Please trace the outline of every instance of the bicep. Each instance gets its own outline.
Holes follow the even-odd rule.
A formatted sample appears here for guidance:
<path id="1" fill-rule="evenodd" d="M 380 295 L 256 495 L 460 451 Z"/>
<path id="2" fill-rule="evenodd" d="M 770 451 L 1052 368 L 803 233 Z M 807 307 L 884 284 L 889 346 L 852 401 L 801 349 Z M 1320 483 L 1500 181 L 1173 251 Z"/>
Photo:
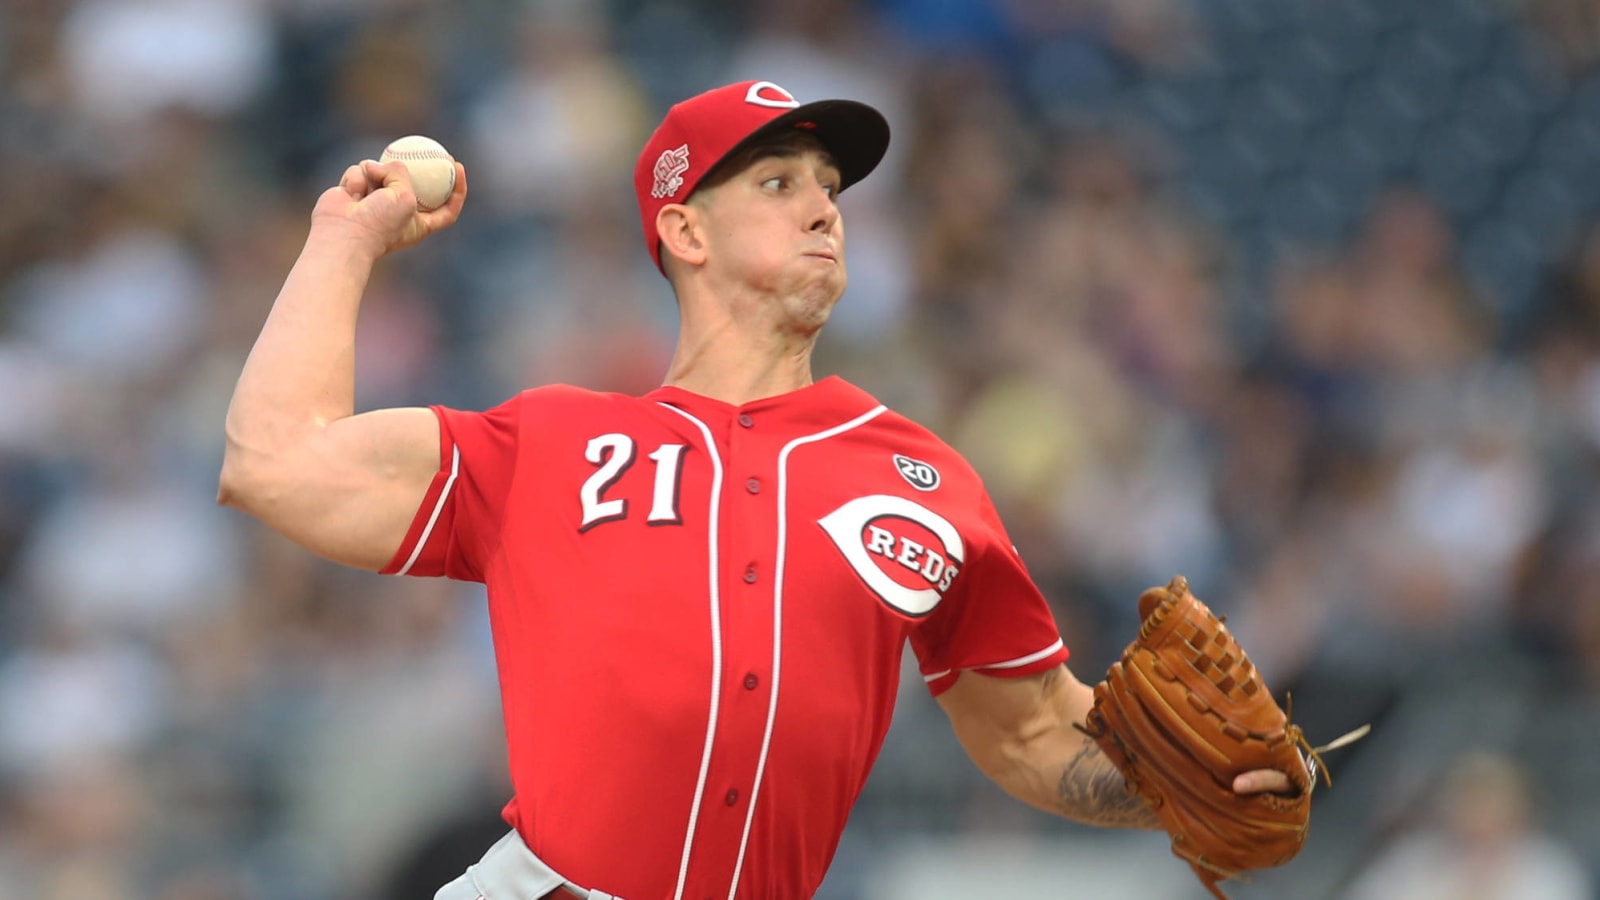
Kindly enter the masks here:
<path id="1" fill-rule="evenodd" d="M 376 571 L 389 562 L 401 543 L 440 465 L 440 427 L 434 412 L 425 408 L 399 408 L 374 411 L 339 419 L 305 436 L 285 457 L 273 461 L 266 472 L 247 476 L 248 491 L 229 490 L 228 478 L 224 479 L 223 500 L 248 511 L 276 530 L 315 553 L 339 563 Z"/>

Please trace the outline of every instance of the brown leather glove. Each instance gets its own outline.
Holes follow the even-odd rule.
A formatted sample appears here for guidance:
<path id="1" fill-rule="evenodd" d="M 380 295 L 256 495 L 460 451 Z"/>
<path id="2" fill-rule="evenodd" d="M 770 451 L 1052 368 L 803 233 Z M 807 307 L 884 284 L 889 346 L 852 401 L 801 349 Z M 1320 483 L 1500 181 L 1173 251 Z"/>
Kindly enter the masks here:
<path id="1" fill-rule="evenodd" d="M 1087 718 L 1087 730 L 1123 774 L 1129 790 L 1147 802 L 1171 837 L 1173 853 L 1188 862 L 1213 896 L 1227 900 L 1216 883 L 1244 871 L 1280 865 L 1295 857 L 1306 839 L 1314 780 L 1299 748 L 1310 750 L 1301 732 L 1274 701 L 1251 662 L 1218 617 L 1189 592 L 1186 580 L 1178 575 L 1165 588 L 1151 588 L 1140 597 L 1141 631 L 1094 691 L 1094 706 Z M 1274 769 L 1288 775 L 1294 794 L 1238 794 L 1232 789 L 1235 776 L 1256 769 Z"/>

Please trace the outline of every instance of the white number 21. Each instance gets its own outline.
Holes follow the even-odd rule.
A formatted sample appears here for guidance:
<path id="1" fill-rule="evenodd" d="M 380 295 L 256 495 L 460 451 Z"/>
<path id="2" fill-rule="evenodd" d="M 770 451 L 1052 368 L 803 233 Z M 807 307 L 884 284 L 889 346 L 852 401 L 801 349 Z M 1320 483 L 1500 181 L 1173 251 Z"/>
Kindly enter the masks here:
<path id="1" fill-rule="evenodd" d="M 592 438 L 587 445 L 585 455 L 587 461 L 600 468 L 584 482 L 580 490 L 583 515 L 580 532 L 603 523 L 626 518 L 629 501 L 625 498 L 601 499 L 635 460 L 635 441 L 630 437 L 616 432 Z M 650 525 L 682 524 L 678 506 L 684 444 L 663 443 L 647 456 L 656 466 L 651 507 L 646 521 Z"/>

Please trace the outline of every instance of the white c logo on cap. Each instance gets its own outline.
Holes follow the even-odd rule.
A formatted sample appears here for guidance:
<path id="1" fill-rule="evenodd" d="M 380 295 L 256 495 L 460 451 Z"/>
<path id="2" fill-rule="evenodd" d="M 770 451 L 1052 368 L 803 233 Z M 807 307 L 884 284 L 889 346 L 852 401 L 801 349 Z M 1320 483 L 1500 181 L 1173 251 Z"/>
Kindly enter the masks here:
<path id="1" fill-rule="evenodd" d="M 750 86 L 745 99 L 747 103 L 772 108 L 798 108 L 800 104 L 789 91 L 769 81 L 759 81 Z M 760 96 L 763 90 L 770 90 L 781 95 L 787 99 L 772 99 Z"/>

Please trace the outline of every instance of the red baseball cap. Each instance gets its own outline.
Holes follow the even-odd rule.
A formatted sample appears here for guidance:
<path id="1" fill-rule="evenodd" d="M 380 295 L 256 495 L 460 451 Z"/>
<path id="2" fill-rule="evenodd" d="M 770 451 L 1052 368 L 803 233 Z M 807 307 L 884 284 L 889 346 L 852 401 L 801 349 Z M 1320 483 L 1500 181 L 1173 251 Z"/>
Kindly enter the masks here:
<path id="1" fill-rule="evenodd" d="M 708 173 L 727 156 L 760 139 L 786 129 L 801 129 L 815 136 L 835 159 L 841 173 L 841 191 L 864 178 L 879 164 L 887 149 L 890 135 L 888 123 L 878 111 L 863 103 L 847 100 L 827 100 L 801 104 L 790 92 L 769 81 L 744 81 L 711 90 L 674 105 L 647 142 L 636 165 L 635 186 L 647 247 L 659 270 L 662 265 L 655 221 L 659 210 L 667 204 L 684 202 Z"/>

